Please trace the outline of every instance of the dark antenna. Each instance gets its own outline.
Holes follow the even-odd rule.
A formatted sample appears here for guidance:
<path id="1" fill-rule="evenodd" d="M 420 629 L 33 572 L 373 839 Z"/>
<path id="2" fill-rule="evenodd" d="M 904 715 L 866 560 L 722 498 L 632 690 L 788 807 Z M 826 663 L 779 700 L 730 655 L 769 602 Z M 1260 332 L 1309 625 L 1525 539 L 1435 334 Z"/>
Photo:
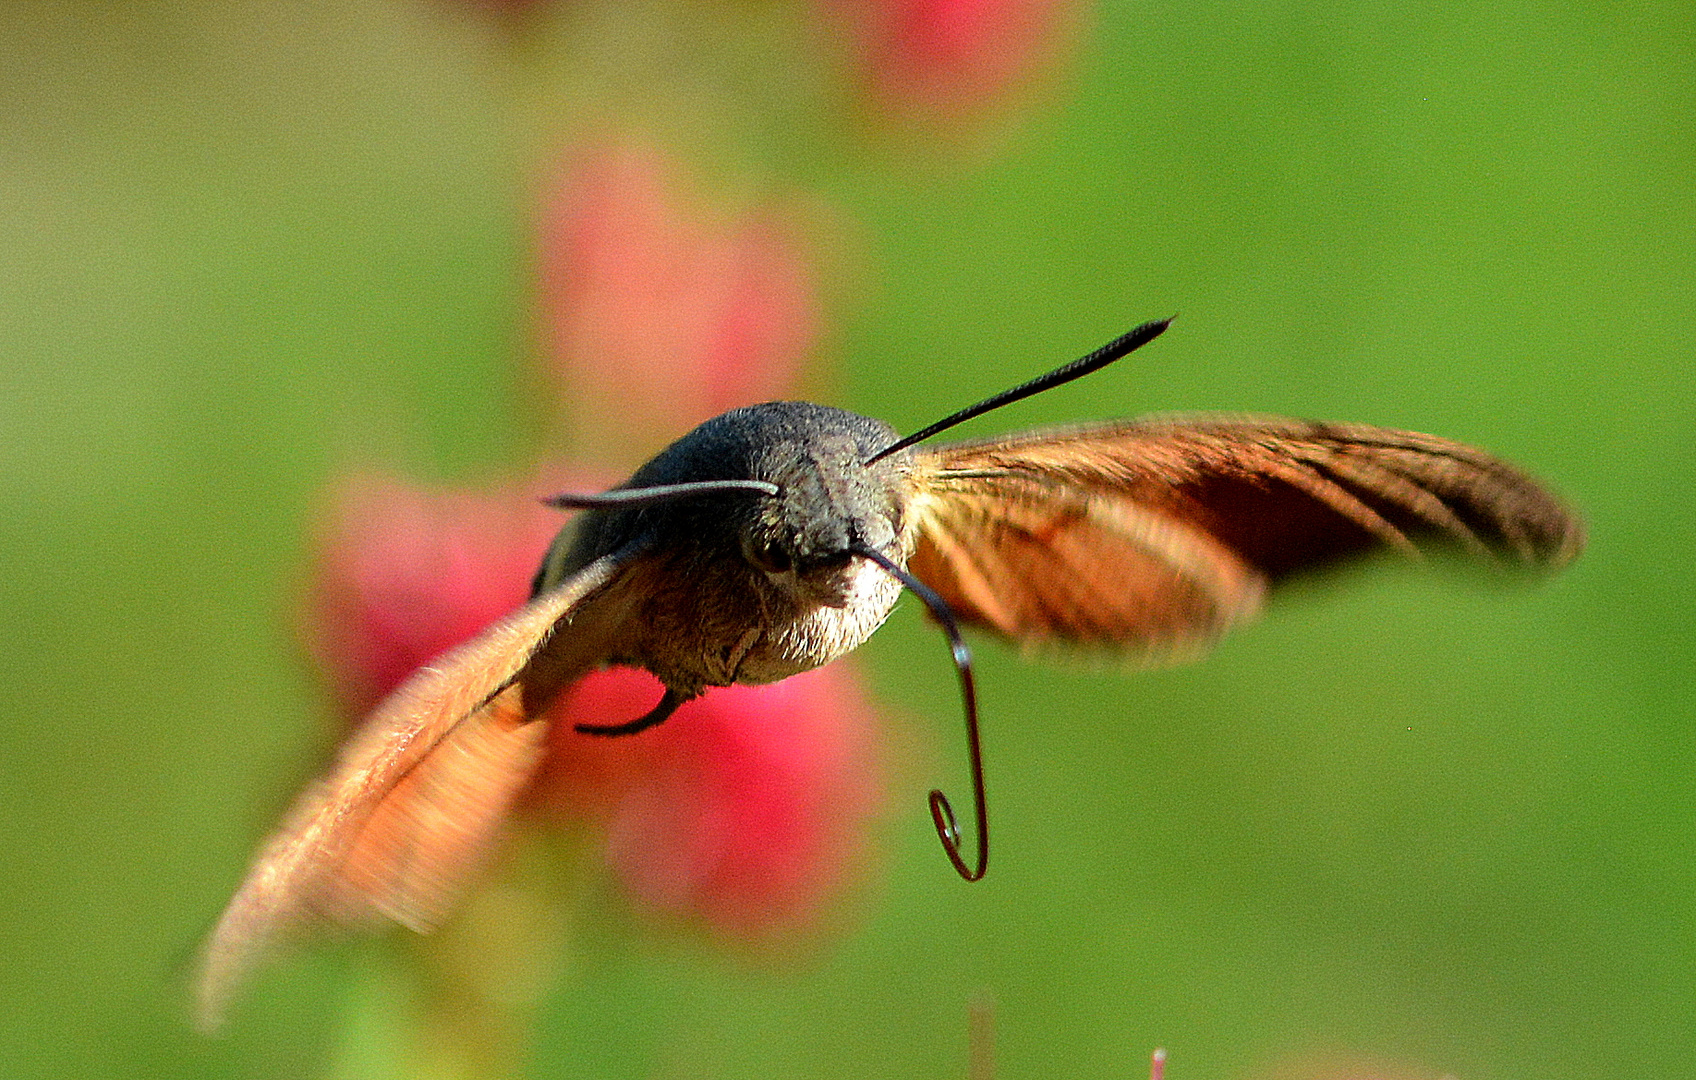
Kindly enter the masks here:
<path id="1" fill-rule="evenodd" d="M 1093 372 L 1121 358 L 1157 337 L 1167 328 L 1172 320 L 1168 318 L 1144 323 L 1085 356 L 1043 375 L 972 405 L 886 447 L 864 462 L 867 466 L 954 426 L 1000 407 L 1042 392 Z"/>
<path id="2" fill-rule="evenodd" d="M 564 493 L 543 499 L 544 504 L 563 509 L 590 509 L 648 505 L 725 492 L 748 492 L 772 497 L 779 494 L 780 488 L 772 483 L 750 479 L 725 479 L 631 488 L 617 488 L 602 492 L 589 494 Z"/>
<path id="3" fill-rule="evenodd" d="M 986 872 L 989 850 L 988 820 L 975 688 L 969 651 L 952 610 L 942 597 L 880 552 L 866 545 L 857 544 L 850 548 L 853 553 L 876 563 L 924 602 L 946 633 L 960 680 L 966 723 L 968 758 L 973 790 L 974 812 L 977 839 L 975 865 L 968 866 L 961 853 L 960 831 L 950 801 L 939 788 L 929 792 L 929 804 L 936 832 L 951 863 L 962 878 L 970 883 L 980 880 Z"/>

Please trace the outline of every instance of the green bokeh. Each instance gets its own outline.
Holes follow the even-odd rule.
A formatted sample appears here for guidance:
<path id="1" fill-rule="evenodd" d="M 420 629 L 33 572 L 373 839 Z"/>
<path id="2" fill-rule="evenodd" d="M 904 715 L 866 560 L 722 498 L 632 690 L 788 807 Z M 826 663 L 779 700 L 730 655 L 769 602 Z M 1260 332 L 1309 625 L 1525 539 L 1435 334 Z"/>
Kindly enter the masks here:
<path id="1" fill-rule="evenodd" d="M 528 459 L 541 428 L 518 357 L 528 348 L 527 189 L 546 148 L 609 118 L 631 121 L 704 170 L 815 190 L 857 229 L 859 272 L 834 311 L 837 402 L 912 428 L 1152 317 L 1180 313 L 1172 333 L 1116 370 L 977 424 L 974 432 L 1077 417 L 1205 407 L 1314 415 L 1430 430 L 1490 447 L 1553 479 L 1588 515 L 1592 547 L 1565 576 L 1519 589 L 1448 568 L 1378 567 L 1288 595 L 1202 665 L 1133 675 L 1032 665 L 989 645 L 980 658 L 998 849 L 989 881 L 961 886 L 934 848 L 921 792 L 934 775 L 958 787 L 957 705 L 941 642 L 908 610 L 865 649 L 872 680 L 923 748 L 858 929 L 809 964 L 769 972 L 588 912 L 532 1055 L 536 1077 L 962 1077 L 971 1002 L 995 999 L 1000 1077 L 1139 1077 L 1153 1045 L 1171 1049 L 1170 1080 L 1323 1074 L 1323 1062 L 1381 1062 L 1393 1076 L 1585 1078 L 1696 1076 L 1696 594 L 1696 331 L 1696 26 L 1686 5 L 1103 4 L 1068 68 L 1017 122 L 967 146 L 866 134 L 819 66 L 801 8 L 587 0 L 511 20 L 447 0 L 370 3 L 18 3 L 0 6 L 0 724 L 0 1077 L 304 1076 L 356 1058 L 341 1022 L 361 953 L 336 946 L 297 957 L 260 981 L 227 1037 L 204 1042 L 183 1022 L 181 967 L 268 822 L 328 743 L 324 704 L 290 630 L 317 500 L 342 468 L 370 461 L 470 483 Z"/>

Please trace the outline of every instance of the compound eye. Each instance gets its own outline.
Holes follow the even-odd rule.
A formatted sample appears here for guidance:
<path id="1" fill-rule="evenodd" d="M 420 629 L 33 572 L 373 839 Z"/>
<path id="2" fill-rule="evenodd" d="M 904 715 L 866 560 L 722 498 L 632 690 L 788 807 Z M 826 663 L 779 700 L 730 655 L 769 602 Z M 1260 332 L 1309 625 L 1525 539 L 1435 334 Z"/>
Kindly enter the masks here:
<path id="1" fill-rule="evenodd" d="M 797 567 L 797 572 L 804 576 L 818 572 L 836 571 L 846 567 L 852 562 L 854 555 L 850 550 L 823 554 L 805 559 Z"/>
<path id="2" fill-rule="evenodd" d="M 750 562 L 758 569 L 768 574 L 776 575 L 789 572 L 793 566 L 793 560 L 788 550 L 778 542 L 768 541 L 750 547 L 746 554 Z"/>

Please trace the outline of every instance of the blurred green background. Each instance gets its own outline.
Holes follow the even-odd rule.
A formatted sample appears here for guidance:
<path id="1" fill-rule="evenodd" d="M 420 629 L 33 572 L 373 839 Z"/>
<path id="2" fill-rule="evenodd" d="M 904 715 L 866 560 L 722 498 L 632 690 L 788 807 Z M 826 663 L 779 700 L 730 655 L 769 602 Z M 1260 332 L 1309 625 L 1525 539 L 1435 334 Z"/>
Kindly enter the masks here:
<path id="1" fill-rule="evenodd" d="M 359 947 L 313 949 L 268 972 L 219 1040 L 188 1030 L 179 973 L 271 817 L 329 746 L 331 720 L 292 630 L 320 491 L 349 460 L 388 460 L 422 477 L 471 483 L 528 459 L 539 432 L 530 387 L 530 186 L 545 155 L 607 116 L 642 124 L 697 167 L 809 188 L 853 223 L 855 272 L 832 309 L 830 399 L 908 429 L 1092 347 L 1137 321 L 1179 312 L 1173 332 L 1117 369 L 977 424 L 976 433 L 1052 420 L 1176 409 L 1242 409 L 1407 426 L 1482 444 L 1548 478 L 1586 512 L 1591 548 L 1564 576 L 1512 588 L 1451 568 L 1381 566 L 1290 594 L 1201 665 L 1130 675 L 1033 665 L 986 643 L 979 659 L 998 851 L 989 880 L 962 886 L 937 851 L 921 796 L 933 778 L 959 789 L 956 691 L 941 642 L 908 606 L 864 651 L 875 689 L 926 755 L 903 780 L 884 867 L 851 931 L 808 961 L 767 970 L 609 918 L 585 920 L 530 1055 L 535 1077 L 963 1077 L 970 1003 L 994 999 L 999 1077 L 1139 1078 L 1155 1044 L 1170 1048 L 1169 1077 L 1647 1077 L 1696 1076 L 1696 512 L 1696 24 L 1688 5 L 1101 3 L 1065 63 L 1019 111 L 962 140 L 868 130 L 818 70 L 821 39 L 806 10 L 765 0 L 584 0 L 516 17 L 444 1 L 146 4 L 13 1 L 0 7 L 0 1070 L 1 1077 L 380 1075 L 339 1019 L 358 981 Z"/>

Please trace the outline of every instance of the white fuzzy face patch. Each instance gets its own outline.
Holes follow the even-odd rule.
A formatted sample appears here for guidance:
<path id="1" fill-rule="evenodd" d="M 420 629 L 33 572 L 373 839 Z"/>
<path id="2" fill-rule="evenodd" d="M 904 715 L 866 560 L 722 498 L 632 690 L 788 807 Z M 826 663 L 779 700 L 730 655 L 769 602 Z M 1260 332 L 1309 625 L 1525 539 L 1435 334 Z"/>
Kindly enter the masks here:
<path id="1" fill-rule="evenodd" d="M 802 601 L 799 612 L 788 621 L 769 627 L 761 640 L 743 659 L 736 676 L 738 681 L 748 683 L 773 682 L 830 661 L 860 646 L 886 619 L 900 596 L 901 586 L 892 576 L 866 559 L 856 558 L 836 574 L 799 583 L 790 575 L 774 576 L 774 580 L 792 579 L 786 583 Z"/>

